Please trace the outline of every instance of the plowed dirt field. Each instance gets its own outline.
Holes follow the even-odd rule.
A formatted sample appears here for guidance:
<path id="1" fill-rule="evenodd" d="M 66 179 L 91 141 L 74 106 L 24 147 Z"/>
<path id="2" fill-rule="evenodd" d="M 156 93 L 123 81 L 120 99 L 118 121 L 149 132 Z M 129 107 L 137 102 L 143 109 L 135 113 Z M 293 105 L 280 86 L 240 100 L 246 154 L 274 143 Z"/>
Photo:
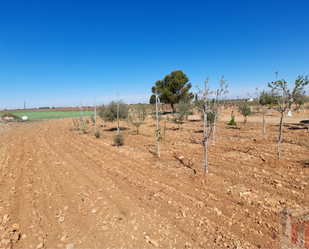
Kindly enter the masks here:
<path id="1" fill-rule="evenodd" d="M 188 130 L 201 136 L 202 122 L 188 121 L 178 129 L 177 125 L 167 123 L 164 131 L 164 121 L 161 124 L 163 140 L 160 144 L 161 158 L 157 158 L 157 145 L 155 136 L 156 124 L 149 116 L 146 123 L 140 126 L 140 134 L 135 134 L 126 123 L 121 123 L 125 130 L 126 137 L 124 145 L 119 147 L 113 146 L 112 137 L 115 133 L 116 124 L 108 123 L 106 127 L 98 127 L 102 135 L 97 140 L 93 134 L 94 124 L 88 124 L 88 133 L 84 134 L 74 129 L 72 119 L 45 120 L 16 123 L 0 123 L 0 231 L 1 239 L 0 248 L 74 248 L 112 248 L 278 248 L 279 234 L 279 208 L 305 209 L 309 207 L 309 157 L 309 135 L 306 125 L 298 122 L 308 117 L 308 113 L 300 113 L 297 121 L 285 123 L 283 130 L 283 140 L 280 160 L 277 159 L 278 122 L 267 122 L 267 138 L 263 141 L 261 118 L 251 123 L 249 116 L 247 125 L 239 124 L 235 127 L 228 126 L 226 121 L 220 121 L 216 130 L 216 143 L 214 147 L 209 146 L 209 174 L 205 175 L 203 171 L 203 146 L 193 142 Z"/>

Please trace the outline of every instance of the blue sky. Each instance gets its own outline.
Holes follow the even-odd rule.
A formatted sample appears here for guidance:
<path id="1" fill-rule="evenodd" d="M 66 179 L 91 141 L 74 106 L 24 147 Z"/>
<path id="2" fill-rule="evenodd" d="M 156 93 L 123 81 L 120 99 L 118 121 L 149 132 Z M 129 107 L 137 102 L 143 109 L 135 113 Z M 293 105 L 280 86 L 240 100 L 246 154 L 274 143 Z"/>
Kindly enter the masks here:
<path id="1" fill-rule="evenodd" d="M 292 86 L 298 75 L 309 75 L 309 1 L 305 0 L 287 1 L 230 1 L 160 1 L 81 1 L 33 0 L 29 1 L 13 0 L 0 2 L 0 82 L 1 88 L 0 109 L 22 108 L 25 99 L 28 107 L 53 106 L 71 106 L 80 102 L 92 104 L 95 95 L 98 103 L 106 103 L 117 98 L 117 91 L 126 103 L 149 102 L 152 86 L 174 70 L 182 70 L 189 78 L 193 86 L 191 90 L 196 91 L 195 85 L 202 87 L 206 78 L 210 77 L 210 88 L 215 90 L 223 73 L 229 85 L 229 98 L 246 97 L 247 93 L 254 93 L 256 87 L 267 90 L 267 83 L 276 79 L 274 71 L 279 70 L 278 79 L 284 79 Z"/>

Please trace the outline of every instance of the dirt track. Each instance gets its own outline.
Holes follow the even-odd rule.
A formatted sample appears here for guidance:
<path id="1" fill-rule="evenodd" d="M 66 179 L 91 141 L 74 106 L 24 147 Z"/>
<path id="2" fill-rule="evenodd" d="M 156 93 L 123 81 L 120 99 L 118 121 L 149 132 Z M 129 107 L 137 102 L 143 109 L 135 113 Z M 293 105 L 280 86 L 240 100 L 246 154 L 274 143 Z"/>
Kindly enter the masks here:
<path id="1" fill-rule="evenodd" d="M 308 154 L 309 138 L 306 127 L 294 125 L 284 126 L 284 139 L 282 147 L 282 159 L 276 160 L 277 125 L 268 125 L 268 140 L 262 141 L 261 124 L 252 123 L 233 129 L 221 122 L 217 131 L 216 146 L 209 149 L 209 175 L 203 174 L 203 147 L 190 141 L 189 129 L 199 132 L 202 126 L 198 121 L 184 124 L 182 130 L 177 130 L 175 125 L 168 124 L 165 138 L 161 143 L 161 159 L 156 157 L 155 125 L 149 118 L 148 123 L 140 127 L 140 134 L 135 135 L 128 130 L 125 144 L 121 147 L 112 146 L 113 124 L 108 124 L 106 129 L 101 128 L 101 139 L 95 139 L 92 133 L 93 125 L 89 125 L 89 134 L 84 134 L 70 129 L 71 119 L 48 120 L 19 123 L 0 124 L 0 158 L 1 168 L 0 195 L 1 247 L 34 248 L 38 246 L 49 248 L 62 248 L 71 243 L 77 248 L 152 248 L 156 246 L 166 248 L 199 247 L 203 248 L 220 247 L 264 248 L 278 247 L 278 208 L 289 207 L 304 208 L 309 206 L 308 189 L 309 171 Z M 185 165 L 190 165 L 198 172 L 196 174 Z"/>

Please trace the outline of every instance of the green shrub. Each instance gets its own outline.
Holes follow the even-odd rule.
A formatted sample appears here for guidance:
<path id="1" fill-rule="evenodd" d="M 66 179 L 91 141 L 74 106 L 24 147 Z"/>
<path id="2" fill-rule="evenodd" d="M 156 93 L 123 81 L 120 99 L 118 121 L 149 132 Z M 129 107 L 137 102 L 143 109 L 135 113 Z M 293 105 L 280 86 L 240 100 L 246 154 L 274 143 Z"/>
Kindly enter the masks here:
<path id="1" fill-rule="evenodd" d="M 184 120 L 188 118 L 188 117 L 191 113 L 192 112 L 191 109 L 189 102 L 184 101 L 180 101 L 177 106 L 177 110 L 176 112 L 172 114 L 172 122 L 178 124 L 178 129 L 180 128 L 179 126 Z"/>
<path id="2" fill-rule="evenodd" d="M 117 119 L 117 105 L 118 105 L 116 101 L 112 101 L 108 104 L 110 105 L 106 107 L 105 106 L 102 112 L 102 117 L 103 117 L 105 121 L 110 122 L 116 121 Z M 121 99 L 119 102 L 119 119 L 122 120 L 126 119 L 128 116 L 129 108 Z"/>
<path id="3" fill-rule="evenodd" d="M 232 125 L 237 125 L 237 124 L 234 119 L 235 119 L 235 115 L 234 114 L 232 119 L 231 119 L 229 124 Z"/>
<path id="4" fill-rule="evenodd" d="M 132 114 L 127 117 L 127 122 L 132 125 L 135 126 L 136 130 L 136 133 L 139 133 L 139 129 L 140 125 L 144 123 L 147 113 L 146 107 L 142 105 L 138 105 L 136 108 L 136 110 L 132 112 Z"/>
<path id="5" fill-rule="evenodd" d="M 211 112 L 208 112 L 207 115 L 207 122 L 211 123 L 212 125 L 214 122 L 215 118 L 215 114 Z M 202 121 L 204 122 L 204 113 L 202 113 L 201 116 Z"/>
<path id="6" fill-rule="evenodd" d="M 118 135 L 114 135 L 113 137 L 114 143 L 117 147 L 122 145 L 124 143 L 125 137 L 123 133 L 119 133 Z"/>
<path id="7" fill-rule="evenodd" d="M 100 133 L 101 132 L 97 131 L 95 132 L 94 133 L 95 137 L 98 138 L 100 137 Z"/>
<path id="8" fill-rule="evenodd" d="M 244 124 L 246 124 L 247 120 L 247 116 L 250 116 L 255 114 L 251 111 L 251 107 L 246 103 L 245 104 L 241 105 L 238 106 L 238 110 L 244 117 Z"/>

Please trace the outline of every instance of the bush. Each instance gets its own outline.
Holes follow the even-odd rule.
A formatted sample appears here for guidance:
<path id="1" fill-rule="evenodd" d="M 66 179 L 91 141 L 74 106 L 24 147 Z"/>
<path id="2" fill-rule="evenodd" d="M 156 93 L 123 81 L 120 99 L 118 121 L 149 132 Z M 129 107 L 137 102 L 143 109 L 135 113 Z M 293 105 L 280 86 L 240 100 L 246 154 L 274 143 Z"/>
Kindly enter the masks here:
<path id="1" fill-rule="evenodd" d="M 213 124 L 215 119 L 215 114 L 211 112 L 208 112 L 207 115 L 207 122 L 210 122 L 208 123 Z M 204 122 L 204 113 L 202 113 L 201 116 L 202 121 Z"/>
<path id="2" fill-rule="evenodd" d="M 269 92 L 267 92 L 261 93 L 259 100 L 259 104 L 264 105 L 274 105 L 278 104 L 278 99 L 281 100 L 281 96 L 278 96 L 275 92 L 271 91 Z"/>
<path id="3" fill-rule="evenodd" d="M 180 101 L 177 106 L 177 112 L 172 114 L 172 122 L 178 124 L 178 128 L 179 130 L 179 125 L 192 113 L 191 108 L 189 103 L 185 101 Z"/>
<path id="4" fill-rule="evenodd" d="M 232 119 L 231 119 L 229 124 L 232 125 L 237 125 L 237 124 L 234 119 L 235 119 L 235 115 L 234 114 Z"/>
<path id="5" fill-rule="evenodd" d="M 95 121 L 93 116 L 90 117 L 90 118 L 93 123 L 95 123 Z"/>
<path id="6" fill-rule="evenodd" d="M 118 133 L 120 134 L 116 135 L 113 136 L 114 144 L 118 147 L 122 145 L 124 143 L 125 137 L 123 133 Z"/>
<path id="7" fill-rule="evenodd" d="M 109 104 L 109 106 L 105 108 L 104 112 L 102 113 L 103 115 L 104 120 L 108 122 L 112 122 L 116 120 L 117 120 L 117 101 L 111 101 Z M 119 119 L 122 120 L 127 118 L 128 116 L 129 108 L 121 99 L 119 102 Z"/>
<path id="8" fill-rule="evenodd" d="M 100 133 L 101 132 L 97 131 L 95 132 L 94 133 L 95 137 L 98 138 L 100 137 Z"/>
<path id="9" fill-rule="evenodd" d="M 159 111 L 158 109 L 158 120 L 160 123 L 163 119 L 164 120 L 163 114 L 165 113 L 163 111 Z M 152 119 L 156 121 L 157 119 L 156 115 L 156 111 L 155 111 L 152 113 L 151 114 Z"/>
<path id="10" fill-rule="evenodd" d="M 146 107 L 141 105 L 138 105 L 135 111 L 133 111 L 131 115 L 129 115 L 127 119 L 128 123 L 134 125 L 136 129 L 136 133 L 139 133 L 139 126 L 144 123 L 145 117 L 146 119 L 147 112 Z"/>
<path id="11" fill-rule="evenodd" d="M 244 117 L 244 122 L 245 124 L 247 120 L 247 116 L 250 116 L 255 114 L 251 111 L 251 107 L 247 104 L 246 103 L 242 105 L 240 105 L 238 106 L 238 110 Z"/>

